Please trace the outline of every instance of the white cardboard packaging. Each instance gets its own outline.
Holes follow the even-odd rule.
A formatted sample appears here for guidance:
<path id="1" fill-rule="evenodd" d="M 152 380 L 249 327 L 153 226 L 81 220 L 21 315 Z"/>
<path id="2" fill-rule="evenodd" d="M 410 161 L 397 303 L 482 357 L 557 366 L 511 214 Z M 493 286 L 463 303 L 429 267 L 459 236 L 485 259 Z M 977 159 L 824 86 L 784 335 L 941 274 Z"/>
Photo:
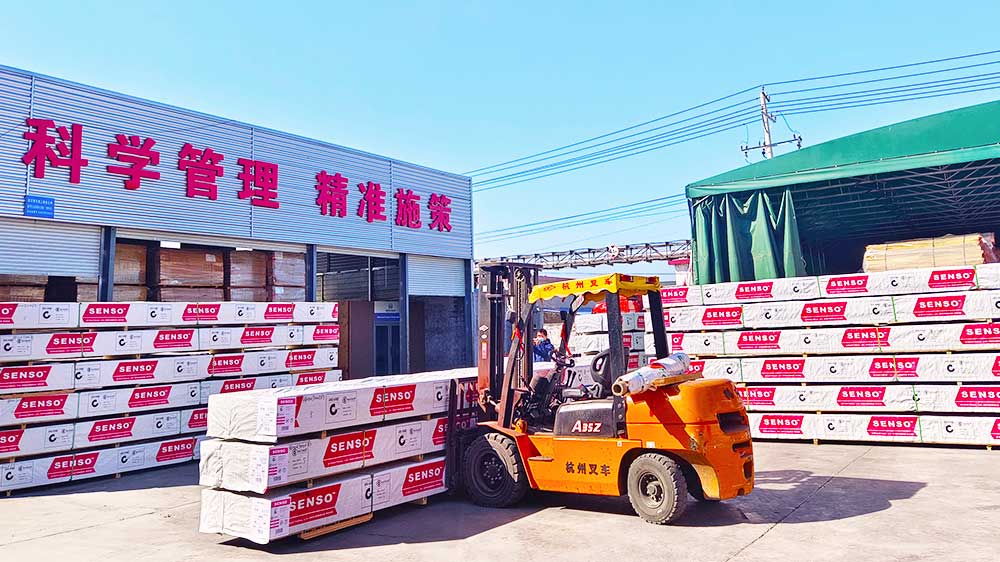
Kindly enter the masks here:
<path id="1" fill-rule="evenodd" d="M 207 436 L 208 435 L 200 434 L 194 436 L 195 441 L 194 443 L 193 460 L 200 460 L 201 456 L 201 445 L 209 439 Z"/>
<path id="2" fill-rule="evenodd" d="M 815 424 L 816 432 L 814 438 L 833 440 L 899 442 L 917 443 L 921 441 L 921 430 L 918 416 L 913 414 L 823 414 L 815 415 L 817 419 Z"/>
<path id="3" fill-rule="evenodd" d="M 742 331 L 725 332 L 724 346 L 725 354 L 734 355 L 831 354 L 885 353 L 908 353 L 938 351 L 968 351 L 997 349 L 1000 344 L 1000 324 L 941 324 L 835 328 Z"/>
<path id="4" fill-rule="evenodd" d="M 263 388 L 278 388 L 292 386 L 293 380 L 291 375 L 287 374 L 280 375 L 267 375 L 244 378 L 214 379 L 201 381 L 201 404 L 207 404 L 210 396 L 216 394 L 248 391 Z"/>
<path id="5" fill-rule="evenodd" d="M 339 318 L 339 303 L 335 302 L 297 302 L 294 309 L 292 321 L 298 323 L 321 323 L 338 322 Z"/>
<path id="6" fill-rule="evenodd" d="M 795 278 L 782 278 L 770 280 L 741 282 L 724 283 L 700 286 L 705 305 L 713 305 L 767 301 L 809 300 L 819 298 L 820 292 L 817 277 L 797 277 Z"/>
<path id="7" fill-rule="evenodd" d="M 269 323 L 264 318 L 264 311 L 265 303 L 228 301 L 223 302 L 187 303 L 181 317 L 185 319 L 195 321 L 198 325 L 203 326 L 234 324 L 246 324 Z"/>
<path id="8" fill-rule="evenodd" d="M 342 371 L 338 369 L 331 369 L 333 370 L 302 372 L 292 373 L 293 382 L 293 386 L 300 386 L 342 381 Z"/>
<path id="9" fill-rule="evenodd" d="M 31 333 L 0 335 L 0 363 L 7 362 L 49 359 L 79 358 L 83 356 L 84 352 L 94 352 L 97 336 L 97 332 L 56 332 L 54 333 Z"/>
<path id="10" fill-rule="evenodd" d="M 80 314 L 79 325 L 86 328 L 97 327 L 127 326 L 131 327 L 154 326 L 174 326 L 195 325 L 197 320 L 184 313 L 188 303 L 152 302 L 98 302 L 94 303 L 84 303 L 79 306 Z"/>
<path id="11" fill-rule="evenodd" d="M 856 356 L 827 356 L 764 358 L 746 358 L 739 359 L 743 381 L 748 383 L 769 382 L 885 382 L 889 381 L 914 382 L 953 382 L 998 381 L 1000 376 L 1000 353 L 956 353 L 952 354 L 931 354 Z M 706 360 L 710 364 L 721 360 Z"/>
<path id="12" fill-rule="evenodd" d="M 668 345 L 670 354 L 682 351 L 690 355 L 699 356 L 705 356 L 722 355 L 724 352 L 724 333 L 727 337 L 729 332 L 683 333 L 673 332 L 675 333 L 668 333 Z"/>
<path id="13" fill-rule="evenodd" d="M 919 420 L 923 442 L 949 444 L 990 445 L 1000 444 L 1000 416 L 975 416 L 921 415 Z"/>
<path id="14" fill-rule="evenodd" d="M 200 407 L 198 408 L 181 410 L 179 413 L 180 421 L 180 428 L 179 432 L 182 434 L 195 433 L 202 433 L 206 431 L 207 427 L 208 411 L 208 407 Z"/>
<path id="15" fill-rule="evenodd" d="M 80 402 L 79 414 L 81 418 L 109 415 L 131 412 L 182 408 L 200 405 L 200 386 L 198 382 L 190 382 L 168 385 L 150 386 L 131 388 L 116 388 L 95 390 L 78 393 Z"/>
<path id="16" fill-rule="evenodd" d="M 70 362 L 60 363 L 40 364 L 25 366 L 8 366 L 0 365 L 0 394 L 13 394 L 70 390 L 74 388 L 74 364 Z"/>
<path id="17" fill-rule="evenodd" d="M 751 329 L 835 325 L 876 325 L 893 323 L 897 321 L 893 314 L 894 310 L 892 298 L 888 296 L 833 300 L 799 301 L 789 301 L 747 304 L 743 308 L 743 325 Z"/>
<path id="18" fill-rule="evenodd" d="M 600 314 L 582 314 L 575 317 L 572 328 L 573 334 L 608 333 L 608 327 L 607 314 L 602 313 Z M 642 331 L 645 330 L 646 322 L 644 314 L 640 312 L 621 312 L 622 322 L 622 332 Z"/>
<path id="19" fill-rule="evenodd" d="M 731 305 L 687 307 L 678 307 L 665 310 L 664 319 L 664 326 L 670 330 L 685 331 L 735 329 L 743 328 L 744 323 L 744 305 Z"/>
<path id="20" fill-rule="evenodd" d="M 322 478 L 368 466 L 380 465 L 416 455 L 444 450 L 447 418 L 436 418 L 339 432 L 325 438 L 295 440 L 272 445 L 220 440 L 208 440 L 203 446 L 200 468 L 200 485 L 236 491 L 265 493 L 274 488 L 311 479 Z"/>
<path id="21" fill-rule="evenodd" d="M 48 393 L 46 394 L 31 394 L 23 397 L 5 398 L 0 398 L 0 427 L 6 426 L 66 420 L 76 418 L 78 413 L 78 405 L 79 395 L 75 393 Z"/>
<path id="22" fill-rule="evenodd" d="M 211 377 L 241 376 L 307 369 L 312 370 L 329 369 L 337 367 L 340 351 L 335 347 L 306 349 L 253 351 L 244 353 L 218 354 L 208 356 L 205 372 Z"/>
<path id="23" fill-rule="evenodd" d="M 170 411 L 79 422 L 75 425 L 74 430 L 73 449 L 79 449 L 105 446 L 118 443 L 160 438 L 180 434 L 180 413 L 176 411 Z"/>
<path id="24" fill-rule="evenodd" d="M 609 335 L 606 333 L 590 333 L 588 334 L 575 334 L 570 337 L 569 346 L 574 353 L 583 353 L 600 352 L 608 349 L 609 343 Z M 645 332 L 637 331 L 632 332 L 623 332 L 622 337 L 622 344 L 624 348 L 630 351 L 645 351 Z"/>
<path id="25" fill-rule="evenodd" d="M 73 448 L 73 424 L 57 424 L 59 425 L 32 426 L 25 428 L 0 429 L 0 458 L 9 458 L 36 455 L 50 454 Z"/>
<path id="26" fill-rule="evenodd" d="M 96 460 L 83 466 L 77 461 L 77 466 L 72 475 L 72 481 L 175 464 L 192 460 L 195 441 L 195 437 L 176 437 L 163 440 L 101 449 L 92 453 L 75 453 L 77 458 L 83 455 L 97 455 Z"/>
<path id="27" fill-rule="evenodd" d="M 366 473 L 346 475 L 321 482 L 311 488 L 300 487 L 277 490 L 264 496 L 243 495 L 223 490 L 207 488 L 202 491 L 200 531 L 204 533 L 221 533 L 262 544 L 304 531 L 366 514 L 372 512 L 372 475 Z"/>
<path id="28" fill-rule="evenodd" d="M 789 413 L 748 413 L 751 429 L 751 434 L 753 438 L 784 439 L 812 439 L 816 432 L 816 419 L 815 414 Z"/>
<path id="29" fill-rule="evenodd" d="M 299 345 L 303 344 L 303 326 L 254 325 L 241 327 L 200 328 L 198 338 L 201 350 L 232 349 L 238 349 Z"/>
<path id="30" fill-rule="evenodd" d="M 41 328 L 62 329 L 78 327 L 80 303 L 0 303 L 0 329 L 37 329 Z"/>
<path id="31" fill-rule="evenodd" d="M 818 280 L 823 298 L 837 298 L 853 296 L 880 295 L 895 295 L 980 289 L 1000 289 L 1000 264 L 983 264 L 985 265 L 924 269 L 897 270 L 882 272 L 827 276 L 821 276 Z"/>
<path id="32" fill-rule="evenodd" d="M 75 470 L 87 470 L 97 459 L 97 452 L 75 454 L 71 453 L 49 457 L 43 457 L 18 461 L 12 463 L 0 464 L 0 491 L 13 490 L 69 481 Z"/>
<path id="33" fill-rule="evenodd" d="M 447 491 L 446 463 L 444 456 L 419 462 L 402 462 L 371 471 L 373 482 L 372 507 L 375 511 L 433 495 Z"/>
<path id="34" fill-rule="evenodd" d="M 174 383 L 201 379 L 206 377 L 207 366 L 214 356 L 198 355 L 154 356 L 137 359 L 123 359 L 100 361 L 82 361 L 76 363 L 74 371 L 75 387 L 79 389 L 97 388 L 143 384 Z"/>
<path id="35" fill-rule="evenodd" d="M 701 286 L 669 286 L 660 288 L 661 302 L 664 308 L 680 306 L 699 306 L 704 304 L 701 288 Z M 645 307 L 649 308 L 648 298 L 644 294 L 642 298 Z"/>
<path id="36" fill-rule="evenodd" d="M 314 325 L 304 325 L 303 345 L 322 345 L 339 344 L 340 338 L 340 326 L 337 324 L 318 324 Z"/>
<path id="37" fill-rule="evenodd" d="M 1000 291 L 991 290 L 960 293 L 949 293 L 926 295 L 905 295 L 893 297 L 895 308 L 896 321 L 900 323 L 911 323 L 962 320 L 987 320 L 1000 316 Z"/>
<path id="38" fill-rule="evenodd" d="M 804 386 L 759 386 L 737 387 L 737 391 L 749 411 L 813 411 L 836 412 L 842 411 L 891 412 L 911 412 L 917 410 L 918 401 L 913 385 L 844 385 Z"/>
<path id="39" fill-rule="evenodd" d="M 705 378 L 723 378 L 731 380 L 735 382 L 742 382 L 743 378 L 740 360 L 735 358 L 721 358 L 715 359 L 692 360 L 690 365 L 689 372 L 701 374 Z"/>

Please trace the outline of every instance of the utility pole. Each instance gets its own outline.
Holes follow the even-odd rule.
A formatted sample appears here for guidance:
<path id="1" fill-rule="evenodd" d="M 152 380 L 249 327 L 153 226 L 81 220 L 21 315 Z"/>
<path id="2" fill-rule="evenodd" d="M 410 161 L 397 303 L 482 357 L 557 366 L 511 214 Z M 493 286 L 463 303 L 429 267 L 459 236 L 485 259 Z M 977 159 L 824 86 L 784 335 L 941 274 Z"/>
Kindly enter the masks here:
<path id="1" fill-rule="evenodd" d="M 776 116 L 768 112 L 768 103 L 770 99 L 762 85 L 759 98 L 760 104 L 764 139 L 762 144 L 752 147 L 745 145 L 741 145 L 741 150 L 746 158 L 751 150 L 761 149 L 761 152 L 765 159 L 773 158 L 773 147 L 778 145 L 795 142 L 798 148 L 801 148 L 802 140 L 801 135 L 796 134 L 790 139 L 772 143 L 770 126 L 772 122 L 776 122 Z"/>

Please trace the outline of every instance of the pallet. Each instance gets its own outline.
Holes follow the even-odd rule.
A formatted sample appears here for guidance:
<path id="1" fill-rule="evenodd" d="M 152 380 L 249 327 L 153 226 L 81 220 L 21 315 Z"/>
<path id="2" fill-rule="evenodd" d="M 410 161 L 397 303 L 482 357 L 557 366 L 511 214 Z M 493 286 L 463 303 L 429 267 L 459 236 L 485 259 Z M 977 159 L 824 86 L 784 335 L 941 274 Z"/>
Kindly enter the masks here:
<path id="1" fill-rule="evenodd" d="M 345 529 L 368 522 L 374 517 L 374 513 L 368 513 L 363 515 L 335 523 L 319 527 L 298 533 L 298 537 L 303 540 L 310 540 Z"/>

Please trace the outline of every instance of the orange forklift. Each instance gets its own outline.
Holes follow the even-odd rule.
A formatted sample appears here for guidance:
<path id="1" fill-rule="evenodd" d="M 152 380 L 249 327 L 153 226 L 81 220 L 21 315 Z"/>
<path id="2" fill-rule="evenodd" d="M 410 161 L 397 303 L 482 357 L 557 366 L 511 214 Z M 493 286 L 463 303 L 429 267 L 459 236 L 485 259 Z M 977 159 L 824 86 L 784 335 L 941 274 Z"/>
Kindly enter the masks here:
<path id="1" fill-rule="evenodd" d="M 612 496 L 627 495 L 638 516 L 653 524 L 676 522 L 686 509 L 689 494 L 700 501 L 718 501 L 748 494 L 753 489 L 754 469 L 748 418 L 732 382 L 685 372 L 661 379 L 658 384 L 623 396 L 611 389 L 626 371 L 626 352 L 623 346 L 621 298 L 648 295 L 656 358 L 668 357 L 658 278 L 612 274 L 574 281 L 537 284 L 538 266 L 506 262 L 490 262 L 479 266 L 478 377 L 479 425 L 462 448 L 461 476 L 467 496 L 480 506 L 503 507 L 514 505 L 531 489 Z M 590 384 L 580 384 L 571 351 L 571 334 L 574 317 L 583 305 L 602 301 L 607 304 L 608 349 L 592 358 Z M 570 309 L 562 311 L 562 342 L 550 357 L 556 368 L 536 369 L 533 364 L 532 339 L 537 306 L 552 299 L 571 300 Z"/>

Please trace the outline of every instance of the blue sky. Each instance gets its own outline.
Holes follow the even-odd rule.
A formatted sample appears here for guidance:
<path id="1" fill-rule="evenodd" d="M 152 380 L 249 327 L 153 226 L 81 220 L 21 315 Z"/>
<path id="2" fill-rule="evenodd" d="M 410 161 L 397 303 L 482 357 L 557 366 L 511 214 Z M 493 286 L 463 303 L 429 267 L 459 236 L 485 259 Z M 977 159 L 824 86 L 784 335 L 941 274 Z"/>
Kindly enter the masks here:
<path id="1" fill-rule="evenodd" d="M 1000 2 L 876 2 L 410 2 L 87 2 L 48 0 L 41 9 L 34 3 L 9 3 L 4 8 L 4 39 L 0 45 L 1 63 L 341 144 L 454 172 L 465 171 L 558 146 L 664 114 L 760 83 L 895 64 L 996 49 Z M 760 126 L 753 126 L 611 163 L 475 196 L 475 231 L 482 231 L 678 193 L 686 183 L 745 164 L 739 144 L 759 142 Z M 998 91 L 793 117 L 790 125 L 803 133 L 807 145 L 901 120 L 1000 97 Z M 608 235 L 631 225 L 627 221 L 593 225 L 477 246 L 477 256 L 688 237 L 689 228 L 685 214 L 639 229 Z M 790 135 L 781 120 L 775 127 L 775 140 Z M 632 271 L 664 271 L 663 265 L 643 265 Z"/>

